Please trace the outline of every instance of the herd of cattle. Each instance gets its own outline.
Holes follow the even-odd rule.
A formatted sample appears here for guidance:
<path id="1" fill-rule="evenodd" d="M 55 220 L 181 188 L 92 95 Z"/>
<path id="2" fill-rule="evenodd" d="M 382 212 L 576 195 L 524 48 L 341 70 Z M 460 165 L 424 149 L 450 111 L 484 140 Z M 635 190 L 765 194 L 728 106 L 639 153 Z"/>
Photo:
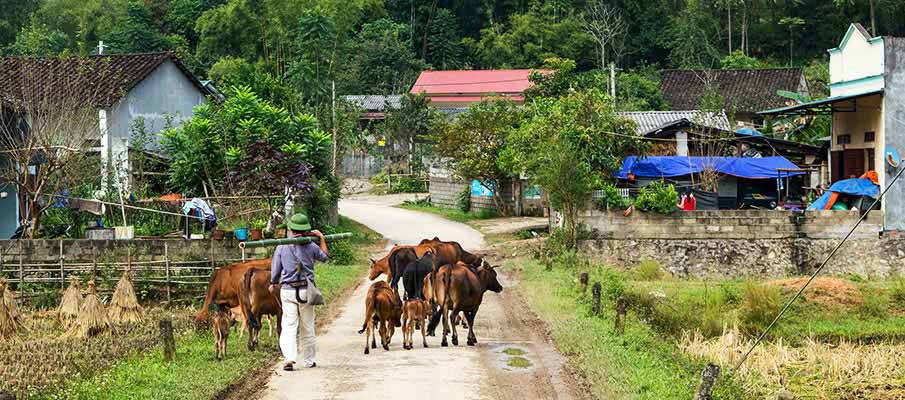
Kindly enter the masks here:
<path id="1" fill-rule="evenodd" d="M 448 346 L 447 335 L 451 333 L 453 345 L 459 345 L 456 327 L 462 314 L 469 330 L 467 344 L 474 345 L 477 341 L 473 330 L 476 313 L 487 290 L 499 293 L 502 289 L 493 266 L 478 255 L 466 252 L 458 242 L 444 241 L 436 238 L 423 240 L 417 245 L 398 245 L 393 247 L 386 256 L 378 260 L 371 260 L 368 279 L 375 280 L 385 274 L 388 280 L 373 282 L 365 298 L 365 321 L 359 333 L 366 333 L 365 354 L 369 353 L 368 340 L 371 348 L 376 348 L 376 337 L 379 332 L 383 348 L 387 351 L 396 327 L 403 328 L 403 348 L 411 350 L 415 328 L 421 330 L 423 346 L 427 347 L 426 336 L 432 336 L 442 319 L 443 327 L 442 346 Z M 234 318 L 242 322 L 248 333 L 248 349 L 254 350 L 259 339 L 262 319 L 275 315 L 277 331 L 280 332 L 282 312 L 278 293 L 272 292 L 270 286 L 270 258 L 239 263 L 215 270 L 211 278 L 202 308 L 196 316 L 195 323 L 198 328 L 205 325 L 209 318 L 209 308 L 213 305 L 219 306 L 211 324 L 214 328 L 218 358 L 223 357 L 230 319 Z M 405 291 L 404 297 L 400 296 L 398 284 L 401 280 Z"/>

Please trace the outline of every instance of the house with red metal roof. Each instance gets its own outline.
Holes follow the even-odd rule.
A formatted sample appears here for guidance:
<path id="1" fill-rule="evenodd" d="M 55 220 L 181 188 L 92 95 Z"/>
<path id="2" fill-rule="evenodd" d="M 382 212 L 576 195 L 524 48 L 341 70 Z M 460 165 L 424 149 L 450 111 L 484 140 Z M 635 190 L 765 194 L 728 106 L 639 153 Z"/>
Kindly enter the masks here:
<path id="1" fill-rule="evenodd" d="M 479 102 L 483 99 L 494 97 L 506 98 L 519 103 L 524 102 L 524 91 L 534 84 L 529 80 L 530 73 L 537 70 L 525 69 L 511 69 L 507 70 L 476 70 L 422 71 L 409 93 L 415 94 L 424 93 L 433 105 L 451 115 L 473 103 Z"/>

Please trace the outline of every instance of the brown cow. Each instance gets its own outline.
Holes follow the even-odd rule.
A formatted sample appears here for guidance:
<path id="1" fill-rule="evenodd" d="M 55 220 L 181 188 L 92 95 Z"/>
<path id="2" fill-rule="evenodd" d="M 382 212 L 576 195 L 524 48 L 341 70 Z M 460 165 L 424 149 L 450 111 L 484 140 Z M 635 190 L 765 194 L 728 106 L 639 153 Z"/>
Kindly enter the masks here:
<path id="1" fill-rule="evenodd" d="M 265 270 L 270 270 L 271 259 L 258 260 L 248 261 L 220 268 L 214 271 L 210 280 L 203 306 L 195 318 L 195 325 L 197 329 L 203 328 L 208 319 L 208 309 L 211 304 L 221 305 L 225 305 L 231 308 L 238 307 L 240 304 L 239 295 L 243 278 L 246 271 L 250 268 Z"/>
<path id="2" fill-rule="evenodd" d="M 428 345 L 426 339 L 426 320 L 430 314 L 430 305 L 427 301 L 419 299 L 412 299 L 404 302 L 403 307 L 403 348 L 409 350 L 413 349 L 413 337 L 415 329 L 420 327 L 423 341 L 423 347 L 427 349 Z"/>
<path id="3" fill-rule="evenodd" d="M 270 271 L 251 268 L 245 272 L 241 289 L 241 294 L 240 298 L 243 311 L 247 319 L 248 335 L 248 350 L 254 350 L 258 342 L 261 328 L 261 318 L 266 315 L 277 315 L 277 332 L 281 332 L 282 308 L 278 294 L 270 290 Z"/>
<path id="4" fill-rule="evenodd" d="M 377 323 L 382 345 L 385 350 L 389 350 L 389 345 L 395 330 L 395 326 L 400 325 L 402 303 L 397 293 L 384 281 L 378 281 L 371 285 L 366 296 L 366 304 L 365 319 L 362 330 L 359 333 L 365 332 L 366 340 L 364 354 L 369 354 L 368 340 L 371 339 L 371 347 L 376 349 L 376 334 L 374 331 L 374 324 Z"/>
<path id="5" fill-rule="evenodd" d="M 440 310 L 434 312 L 428 329 L 432 330 L 439 322 L 442 316 L 444 328 L 441 346 L 448 346 L 446 337 L 450 331 L 449 316 L 453 315 L 452 336 L 453 345 L 458 345 L 458 340 L 455 323 L 459 312 L 464 312 L 469 328 L 467 344 L 471 346 L 476 344 L 477 340 L 473 330 L 475 317 L 483 298 L 484 293 L 488 290 L 498 293 L 503 290 L 493 266 L 485 261 L 479 268 L 475 269 L 465 263 L 449 264 L 439 267 L 434 290 L 435 298 L 440 300 Z"/>

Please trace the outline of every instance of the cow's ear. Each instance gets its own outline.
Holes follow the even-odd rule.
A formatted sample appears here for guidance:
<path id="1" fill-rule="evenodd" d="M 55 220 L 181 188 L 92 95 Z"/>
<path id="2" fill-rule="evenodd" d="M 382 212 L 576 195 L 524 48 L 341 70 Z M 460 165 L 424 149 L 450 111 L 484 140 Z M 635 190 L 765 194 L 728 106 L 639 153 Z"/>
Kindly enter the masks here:
<path id="1" fill-rule="evenodd" d="M 376 262 L 373 258 L 369 258 L 370 261 L 372 265 L 375 264 L 376 264 Z"/>

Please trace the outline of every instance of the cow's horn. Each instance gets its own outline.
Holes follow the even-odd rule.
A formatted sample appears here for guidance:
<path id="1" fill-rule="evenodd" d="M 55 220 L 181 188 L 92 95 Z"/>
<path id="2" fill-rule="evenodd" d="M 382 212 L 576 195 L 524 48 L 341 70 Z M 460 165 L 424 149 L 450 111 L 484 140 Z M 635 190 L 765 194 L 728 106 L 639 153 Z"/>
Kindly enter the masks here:
<path id="1" fill-rule="evenodd" d="M 369 259 L 371 263 L 372 264 L 376 264 L 376 262 L 373 258 L 369 258 Z"/>

